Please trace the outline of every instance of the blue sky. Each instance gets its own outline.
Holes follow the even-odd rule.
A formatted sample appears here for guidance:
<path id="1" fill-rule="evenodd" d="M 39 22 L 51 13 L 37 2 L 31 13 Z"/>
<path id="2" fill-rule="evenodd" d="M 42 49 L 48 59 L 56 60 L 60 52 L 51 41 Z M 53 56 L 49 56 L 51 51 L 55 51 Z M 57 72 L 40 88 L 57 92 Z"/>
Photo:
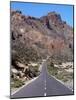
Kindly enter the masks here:
<path id="1" fill-rule="evenodd" d="M 47 13 L 54 11 L 61 15 L 62 20 L 68 22 L 66 23 L 73 27 L 73 6 L 71 5 L 61 5 L 51 4 L 47 4 L 33 3 L 19 2 L 11 2 L 11 9 L 16 10 L 18 10 L 22 11 L 23 14 L 28 15 L 39 18 L 39 17 L 47 15 Z"/>

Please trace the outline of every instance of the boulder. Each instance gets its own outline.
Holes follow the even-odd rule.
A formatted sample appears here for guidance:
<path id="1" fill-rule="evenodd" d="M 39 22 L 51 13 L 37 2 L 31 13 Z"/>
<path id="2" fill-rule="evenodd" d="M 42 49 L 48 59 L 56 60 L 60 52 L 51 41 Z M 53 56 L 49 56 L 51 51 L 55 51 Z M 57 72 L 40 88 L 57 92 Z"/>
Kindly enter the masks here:
<path id="1" fill-rule="evenodd" d="M 19 72 L 14 68 L 12 68 L 11 71 L 13 74 L 17 74 Z"/>
<path id="2" fill-rule="evenodd" d="M 19 62 L 17 62 L 17 66 L 20 68 L 25 68 L 25 65 Z"/>
<path id="3" fill-rule="evenodd" d="M 20 78 L 24 77 L 24 73 L 21 71 L 19 71 L 19 74 Z"/>

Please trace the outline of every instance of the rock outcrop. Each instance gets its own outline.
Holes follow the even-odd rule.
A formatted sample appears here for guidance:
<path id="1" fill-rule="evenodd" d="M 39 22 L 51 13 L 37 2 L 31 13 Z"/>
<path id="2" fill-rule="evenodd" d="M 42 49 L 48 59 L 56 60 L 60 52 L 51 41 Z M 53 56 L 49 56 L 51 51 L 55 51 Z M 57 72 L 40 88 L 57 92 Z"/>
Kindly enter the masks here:
<path id="1" fill-rule="evenodd" d="M 62 21 L 61 16 L 55 12 L 51 12 L 47 14 L 47 15 L 40 18 L 40 19 L 29 16 L 24 16 L 21 11 L 11 11 L 11 28 L 12 44 L 12 48 L 16 47 L 15 46 L 20 44 L 21 43 L 27 47 L 28 45 L 28 48 L 32 47 L 38 54 L 43 55 L 52 55 L 54 52 L 55 56 L 56 54 L 60 55 L 58 54 L 66 55 L 67 53 L 67 57 L 71 59 L 73 59 L 72 54 L 73 56 L 73 31 L 72 27 L 68 26 L 66 22 Z"/>

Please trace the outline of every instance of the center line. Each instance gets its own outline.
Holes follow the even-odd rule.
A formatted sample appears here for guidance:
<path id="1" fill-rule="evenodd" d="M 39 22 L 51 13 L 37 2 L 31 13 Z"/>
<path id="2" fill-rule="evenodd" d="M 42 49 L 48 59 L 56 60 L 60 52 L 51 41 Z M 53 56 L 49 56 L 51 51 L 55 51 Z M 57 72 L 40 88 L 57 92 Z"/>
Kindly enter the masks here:
<path id="1" fill-rule="evenodd" d="M 46 86 L 45 89 L 46 91 Z"/>
<path id="2" fill-rule="evenodd" d="M 46 96 L 46 93 L 44 93 L 44 96 Z"/>

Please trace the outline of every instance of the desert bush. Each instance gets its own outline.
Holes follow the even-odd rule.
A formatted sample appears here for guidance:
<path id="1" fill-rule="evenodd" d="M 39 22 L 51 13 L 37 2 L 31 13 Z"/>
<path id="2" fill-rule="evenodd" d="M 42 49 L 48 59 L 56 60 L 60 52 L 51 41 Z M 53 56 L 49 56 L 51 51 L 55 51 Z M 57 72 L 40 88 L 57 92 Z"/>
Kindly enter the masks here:
<path id="1" fill-rule="evenodd" d="M 24 82 L 18 79 L 13 79 L 13 82 L 15 83 L 11 84 L 11 87 L 16 88 L 18 88 L 22 86 L 23 84 L 24 86 Z"/>
<path id="2" fill-rule="evenodd" d="M 50 62 L 50 67 L 54 67 L 54 63 L 52 62 Z"/>
<path id="3" fill-rule="evenodd" d="M 29 47 L 25 44 L 19 43 L 15 45 L 11 48 L 14 49 L 17 53 L 16 54 L 12 54 L 12 59 L 17 60 L 20 62 L 25 63 L 25 64 L 29 62 L 29 61 L 33 61 L 36 62 L 40 59 L 41 59 L 40 55 L 38 54 L 36 50 L 31 47 Z"/>

